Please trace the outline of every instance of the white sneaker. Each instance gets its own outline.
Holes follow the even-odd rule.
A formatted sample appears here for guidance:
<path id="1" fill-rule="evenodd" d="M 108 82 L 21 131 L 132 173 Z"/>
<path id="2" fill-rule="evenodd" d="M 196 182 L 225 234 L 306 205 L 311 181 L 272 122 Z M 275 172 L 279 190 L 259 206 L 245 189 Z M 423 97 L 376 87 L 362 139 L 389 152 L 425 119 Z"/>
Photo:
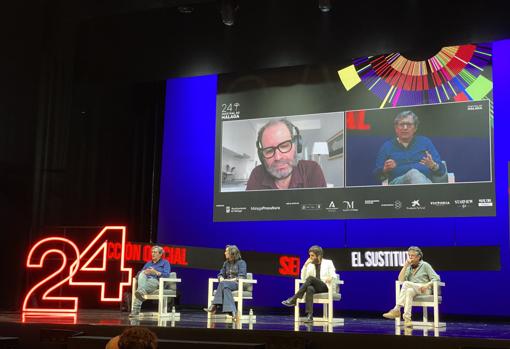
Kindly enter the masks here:
<path id="1" fill-rule="evenodd" d="M 401 316 L 400 310 L 394 309 L 392 309 L 386 313 L 383 314 L 383 317 L 390 319 L 395 319 L 400 317 L 400 314 Z"/>

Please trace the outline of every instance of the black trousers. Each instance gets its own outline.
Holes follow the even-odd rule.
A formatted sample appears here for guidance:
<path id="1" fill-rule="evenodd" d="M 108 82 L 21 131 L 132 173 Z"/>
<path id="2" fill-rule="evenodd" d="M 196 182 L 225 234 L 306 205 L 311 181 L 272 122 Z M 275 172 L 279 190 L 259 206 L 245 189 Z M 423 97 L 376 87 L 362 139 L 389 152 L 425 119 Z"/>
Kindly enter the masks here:
<path id="1" fill-rule="evenodd" d="M 328 292 L 328 286 L 322 281 L 318 278 L 310 276 L 305 281 L 301 287 L 296 294 L 292 297 L 294 300 L 299 298 L 300 300 L 306 293 L 305 300 L 305 312 L 308 314 L 313 314 L 313 298 L 315 293 L 321 293 Z"/>

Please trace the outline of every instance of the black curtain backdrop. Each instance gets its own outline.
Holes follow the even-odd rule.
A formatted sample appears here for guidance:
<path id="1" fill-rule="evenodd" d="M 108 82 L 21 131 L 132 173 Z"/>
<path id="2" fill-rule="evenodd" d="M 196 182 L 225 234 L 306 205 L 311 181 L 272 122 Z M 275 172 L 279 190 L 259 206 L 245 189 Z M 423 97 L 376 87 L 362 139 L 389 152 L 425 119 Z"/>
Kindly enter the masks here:
<path id="1" fill-rule="evenodd" d="M 3 5 L 0 14 L 0 88 L 0 241 L 3 269 L 7 279 L 0 288 L 0 308 L 11 308 L 17 304 L 19 295 L 24 288 L 24 262 L 22 258 L 29 240 L 31 226 L 34 164 L 39 85 L 44 33 L 46 29 L 45 8 L 42 3 L 34 3 L 31 7 L 20 2 L 11 2 Z"/>
<path id="2" fill-rule="evenodd" d="M 24 265 L 29 246 L 56 226 L 75 226 L 113 224 L 127 224 L 130 240 L 147 241 L 155 239 L 163 110 L 164 80 L 169 77 L 188 76 L 320 63 L 334 64 L 355 57 L 400 50 L 417 59 L 429 58 L 440 46 L 510 38 L 510 31 L 503 5 L 490 1 L 452 1 L 441 5 L 442 11 L 431 11 L 429 3 L 406 0 L 382 3 L 336 1 L 331 12 L 325 15 L 318 10 L 316 1 L 277 0 L 240 1 L 240 9 L 234 27 L 226 27 L 221 22 L 216 0 L 193 1 L 196 10 L 190 15 L 179 14 L 174 5 L 188 1 L 54 0 L 22 0 L 3 4 L 0 13 L 0 238 L 5 280 L 0 288 L 0 308 L 18 309 L 27 282 Z"/>
<path id="3" fill-rule="evenodd" d="M 75 81 L 76 40 L 79 24 L 83 19 L 63 15 L 63 6 L 57 1 L 39 1 L 10 4 L 4 13 L 6 30 L 2 30 L 2 54 L 0 58 L 0 181 L 0 213 L 2 260 L 8 278 L 0 289 L 0 309 L 19 309 L 29 280 L 26 276 L 25 263 L 29 247 L 40 238 L 48 236 L 60 226 L 97 226 L 111 224 L 127 225 L 130 241 L 150 241 L 154 236 L 157 211 L 160 155 L 165 83 L 161 80 L 146 82 L 135 80 L 118 81 L 107 79 L 90 83 Z"/>

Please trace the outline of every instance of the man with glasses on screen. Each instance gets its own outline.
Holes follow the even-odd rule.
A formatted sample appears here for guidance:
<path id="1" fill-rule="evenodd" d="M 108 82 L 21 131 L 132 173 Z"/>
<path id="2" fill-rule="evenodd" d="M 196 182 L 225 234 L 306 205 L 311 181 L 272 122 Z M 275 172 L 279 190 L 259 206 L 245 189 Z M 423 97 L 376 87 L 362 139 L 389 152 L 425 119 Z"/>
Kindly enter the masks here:
<path id="1" fill-rule="evenodd" d="M 385 142 L 379 151 L 376 161 L 376 166 L 374 173 L 379 180 L 388 179 L 389 184 L 393 185 L 398 184 L 426 184 L 434 182 L 441 182 L 440 178 L 442 178 L 447 175 L 445 166 L 442 162 L 439 154 L 429 138 L 423 136 L 415 135 L 418 129 L 419 120 L 416 114 L 411 111 L 403 111 L 396 116 L 394 120 L 394 129 L 397 137 Z"/>
<path id="2" fill-rule="evenodd" d="M 305 160 L 297 160 L 297 153 L 302 152 L 302 141 L 299 133 L 299 129 L 286 119 L 280 119 L 267 122 L 259 131 L 256 144 L 258 154 L 261 164 L 253 169 L 251 173 L 248 181 L 246 190 L 288 189 L 299 188 L 307 188 L 326 187 L 326 182 L 322 171 L 320 167 L 315 161 Z"/>

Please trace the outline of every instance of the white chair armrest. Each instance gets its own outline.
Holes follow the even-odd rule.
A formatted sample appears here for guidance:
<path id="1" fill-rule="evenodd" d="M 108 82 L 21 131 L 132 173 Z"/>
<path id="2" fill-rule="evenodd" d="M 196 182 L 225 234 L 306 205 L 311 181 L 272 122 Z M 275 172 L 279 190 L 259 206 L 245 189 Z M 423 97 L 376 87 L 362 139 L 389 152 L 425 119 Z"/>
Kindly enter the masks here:
<path id="1" fill-rule="evenodd" d="M 219 282 L 218 278 L 209 278 L 208 281 L 208 297 L 213 297 L 214 283 L 215 283 Z"/>
<path id="2" fill-rule="evenodd" d="M 242 278 L 244 279 L 238 279 L 239 283 L 242 280 L 243 283 L 249 283 L 256 284 L 257 282 L 257 280 L 253 279 L 246 279 Z M 209 283 L 216 283 L 220 282 L 218 278 L 209 278 Z"/>
<path id="3" fill-rule="evenodd" d="M 341 287 L 339 285 L 343 285 L 344 283 L 344 281 L 339 279 L 340 278 L 333 278 L 332 281 L 331 286 L 333 287 L 327 287 L 333 291 L 334 289 L 335 291 L 336 292 L 338 286 L 338 293 L 340 293 L 340 291 Z"/>
<path id="4" fill-rule="evenodd" d="M 433 281 L 433 283 L 437 283 L 438 286 L 444 286 L 446 285 L 445 282 L 439 281 Z M 396 281 L 396 285 L 399 286 L 402 284 L 404 283 L 397 280 Z"/>
<path id="5" fill-rule="evenodd" d="M 295 292 L 299 291 L 300 285 L 305 282 L 305 281 L 299 278 L 297 279 L 295 279 Z M 335 277 L 334 278 L 333 276 L 332 281 L 335 285 L 341 284 L 339 285 L 344 284 L 344 281 L 339 279 Z"/>
<path id="6" fill-rule="evenodd" d="M 181 282 L 181 279 L 179 278 L 163 278 L 163 277 L 159 279 L 159 291 L 160 295 L 162 295 L 164 290 L 165 284 L 166 283 L 177 283 Z"/>
<path id="7" fill-rule="evenodd" d="M 296 294 L 299 290 L 300 286 L 304 281 L 300 279 L 295 279 L 295 292 Z"/>
<path id="8" fill-rule="evenodd" d="M 253 279 L 244 279 L 242 278 L 238 280 L 238 288 L 240 291 L 244 291 L 244 284 L 256 284 L 257 282 L 257 280 Z M 242 292 L 239 293 L 242 294 Z"/>

